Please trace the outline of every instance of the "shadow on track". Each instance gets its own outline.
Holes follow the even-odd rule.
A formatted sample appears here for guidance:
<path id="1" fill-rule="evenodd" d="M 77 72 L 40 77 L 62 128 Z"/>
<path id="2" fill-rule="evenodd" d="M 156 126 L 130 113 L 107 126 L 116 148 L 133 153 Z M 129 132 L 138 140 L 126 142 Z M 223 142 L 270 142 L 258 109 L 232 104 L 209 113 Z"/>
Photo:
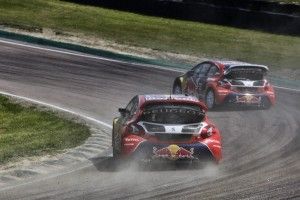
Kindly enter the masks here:
<path id="1" fill-rule="evenodd" d="M 147 172 L 152 171 L 158 171 L 189 170 L 200 170 L 210 166 L 216 167 L 216 164 L 212 164 L 212 162 L 204 161 L 206 162 L 193 162 L 171 161 L 166 161 L 154 163 L 144 163 L 131 160 L 117 160 L 112 157 L 106 156 L 104 157 L 99 157 L 90 159 L 90 160 L 97 169 L 98 170 L 102 172 L 117 172 L 130 169 L 134 169 L 134 170 L 143 172 L 143 171 Z"/>
<path id="2" fill-rule="evenodd" d="M 211 112 L 228 112 L 245 111 L 251 111 L 255 112 L 256 111 L 261 111 L 266 109 L 264 109 L 259 107 L 253 106 L 242 106 L 236 105 L 238 106 L 232 105 L 221 105 L 217 106 L 217 107 L 210 110 L 208 111 Z"/>

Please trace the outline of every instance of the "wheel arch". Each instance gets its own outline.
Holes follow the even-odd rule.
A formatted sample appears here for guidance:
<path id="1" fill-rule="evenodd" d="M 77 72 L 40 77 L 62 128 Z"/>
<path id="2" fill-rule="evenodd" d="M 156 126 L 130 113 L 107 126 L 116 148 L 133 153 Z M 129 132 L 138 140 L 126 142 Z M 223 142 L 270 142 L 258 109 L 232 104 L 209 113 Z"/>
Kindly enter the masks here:
<path id="1" fill-rule="evenodd" d="M 177 84 L 178 84 L 182 87 L 183 78 L 182 77 L 179 77 L 175 78 L 175 79 L 173 83 L 173 87 Z"/>
<path id="2" fill-rule="evenodd" d="M 180 76 L 176 78 L 175 79 L 173 83 L 172 90 L 174 93 L 174 89 L 176 85 L 179 85 L 183 91 L 184 87 L 183 82 L 183 78 L 184 77 Z"/>

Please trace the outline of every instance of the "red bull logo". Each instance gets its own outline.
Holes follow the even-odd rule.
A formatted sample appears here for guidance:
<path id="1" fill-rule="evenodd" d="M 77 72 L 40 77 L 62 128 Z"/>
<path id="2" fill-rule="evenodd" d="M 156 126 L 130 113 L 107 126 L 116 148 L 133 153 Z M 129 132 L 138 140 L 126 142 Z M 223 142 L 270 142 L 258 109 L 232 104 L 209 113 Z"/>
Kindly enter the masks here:
<path id="1" fill-rule="evenodd" d="M 246 103 L 259 103 L 260 101 L 260 99 L 259 98 L 252 95 L 244 95 L 246 96 L 242 96 L 237 98 L 237 102 Z"/>
<path id="2" fill-rule="evenodd" d="M 183 148 L 173 144 L 174 145 L 170 145 L 167 147 L 165 147 L 161 149 L 157 149 L 156 147 L 153 147 L 153 152 L 154 156 L 152 157 L 157 158 L 166 158 L 172 160 L 182 159 L 186 158 L 191 159 L 195 158 L 193 156 L 194 150 L 192 147 L 189 151 Z"/>

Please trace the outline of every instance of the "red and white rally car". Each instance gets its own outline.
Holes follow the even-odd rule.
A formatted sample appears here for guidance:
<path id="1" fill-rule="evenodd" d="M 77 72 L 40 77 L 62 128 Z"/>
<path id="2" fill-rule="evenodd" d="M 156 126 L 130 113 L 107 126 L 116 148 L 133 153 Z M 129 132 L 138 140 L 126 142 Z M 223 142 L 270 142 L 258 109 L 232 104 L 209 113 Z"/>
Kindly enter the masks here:
<path id="1" fill-rule="evenodd" d="M 271 105 L 274 105 L 275 101 L 275 97 L 274 90 L 271 84 L 267 81 L 265 77 L 269 69 L 266 66 L 234 61 L 206 61 L 197 65 L 186 73 L 176 78 L 173 84 L 173 94 L 183 94 L 196 96 L 198 98 L 205 100 L 207 107 L 211 109 L 218 105 L 226 103 L 237 105 L 239 104 L 244 105 L 253 105 L 263 109 L 269 109 Z"/>
<path id="2" fill-rule="evenodd" d="M 218 163 L 222 157 L 221 150 L 221 137 L 218 128 L 210 122 L 206 115 L 207 108 L 204 103 L 200 102 L 196 97 L 181 95 L 136 95 L 125 108 L 119 108 L 121 115 L 113 120 L 112 142 L 114 158 L 133 158 L 142 161 L 150 162 L 154 160 L 194 160 L 201 161 L 208 160 Z"/>

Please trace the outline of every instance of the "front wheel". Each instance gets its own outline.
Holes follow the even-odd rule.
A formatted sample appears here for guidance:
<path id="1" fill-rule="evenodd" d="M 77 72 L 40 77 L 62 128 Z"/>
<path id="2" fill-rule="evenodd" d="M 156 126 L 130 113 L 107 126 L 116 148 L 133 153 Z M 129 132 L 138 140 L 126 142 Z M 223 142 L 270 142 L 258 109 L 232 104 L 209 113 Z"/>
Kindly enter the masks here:
<path id="1" fill-rule="evenodd" d="M 173 94 L 182 94 L 182 89 L 180 85 L 179 84 L 175 84 L 173 87 Z"/>
<path id="2" fill-rule="evenodd" d="M 210 90 L 206 93 L 205 100 L 206 104 L 208 108 L 209 109 L 213 109 L 215 106 L 215 95 L 213 91 L 214 90 Z"/>

